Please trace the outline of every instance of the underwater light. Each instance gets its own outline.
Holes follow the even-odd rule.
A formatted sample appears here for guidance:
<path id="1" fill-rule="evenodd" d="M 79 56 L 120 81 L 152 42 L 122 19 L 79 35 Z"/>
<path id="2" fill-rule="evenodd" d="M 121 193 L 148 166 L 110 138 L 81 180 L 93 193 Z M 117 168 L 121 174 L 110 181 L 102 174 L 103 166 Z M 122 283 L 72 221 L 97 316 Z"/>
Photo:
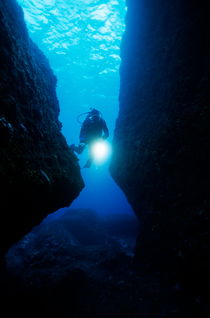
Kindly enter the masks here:
<path id="1" fill-rule="evenodd" d="M 91 155 L 96 162 L 102 162 L 106 160 L 110 156 L 111 152 L 111 147 L 109 143 L 107 141 L 103 140 L 99 140 L 92 144 L 90 149 Z"/>

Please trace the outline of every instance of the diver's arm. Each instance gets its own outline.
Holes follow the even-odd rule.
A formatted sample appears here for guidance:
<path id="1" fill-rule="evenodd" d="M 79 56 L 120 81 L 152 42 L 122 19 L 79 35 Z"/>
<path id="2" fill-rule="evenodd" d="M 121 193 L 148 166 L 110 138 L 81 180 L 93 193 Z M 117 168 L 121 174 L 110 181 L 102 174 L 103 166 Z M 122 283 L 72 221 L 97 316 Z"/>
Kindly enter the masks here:
<path id="1" fill-rule="evenodd" d="M 87 136 L 86 128 L 85 123 L 86 125 L 85 121 L 82 125 L 80 132 L 80 137 L 79 135 L 80 143 L 85 143 L 86 141 L 86 136 L 87 138 L 86 134 Z"/>
<path id="2" fill-rule="evenodd" d="M 104 133 L 103 138 L 106 139 L 109 137 L 109 131 L 107 126 L 105 120 L 103 120 L 103 131 Z"/>

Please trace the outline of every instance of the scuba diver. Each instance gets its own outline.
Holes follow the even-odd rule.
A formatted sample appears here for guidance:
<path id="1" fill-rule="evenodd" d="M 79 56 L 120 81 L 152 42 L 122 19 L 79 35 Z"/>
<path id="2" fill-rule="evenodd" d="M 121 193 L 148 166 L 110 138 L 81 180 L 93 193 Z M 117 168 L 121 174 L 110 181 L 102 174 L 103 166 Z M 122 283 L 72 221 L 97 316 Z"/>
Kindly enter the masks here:
<path id="1" fill-rule="evenodd" d="M 78 116 L 78 119 L 82 116 L 86 114 L 88 114 L 87 115 L 82 125 L 80 132 L 80 144 L 76 147 L 74 144 L 70 146 L 72 150 L 79 154 L 83 152 L 87 145 L 90 147 L 91 144 L 99 138 L 106 139 L 109 137 L 109 132 L 105 121 L 102 117 L 102 114 L 97 109 L 93 108 L 89 111 L 91 112 L 84 113 Z M 85 168 L 90 168 L 91 165 L 93 160 L 90 156 L 84 167 Z"/>

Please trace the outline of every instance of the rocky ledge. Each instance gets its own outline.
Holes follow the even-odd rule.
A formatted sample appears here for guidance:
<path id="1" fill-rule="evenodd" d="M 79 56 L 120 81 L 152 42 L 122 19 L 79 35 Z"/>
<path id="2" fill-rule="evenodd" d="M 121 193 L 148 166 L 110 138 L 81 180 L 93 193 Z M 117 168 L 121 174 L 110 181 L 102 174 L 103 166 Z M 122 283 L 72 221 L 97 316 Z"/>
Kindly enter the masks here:
<path id="1" fill-rule="evenodd" d="M 209 249 L 210 245 L 209 218 L 209 182 L 210 176 L 209 161 L 209 113 L 210 98 L 209 89 L 210 83 L 209 70 L 209 34 L 210 26 L 206 1 L 201 1 L 127 0 L 128 8 L 126 22 L 126 30 L 122 45 L 121 86 L 120 91 L 120 111 L 116 125 L 114 141 L 114 152 L 111 167 L 112 176 L 124 191 L 140 221 L 141 229 L 136 250 L 140 264 L 145 263 L 154 270 L 159 270 L 163 275 L 167 274 L 177 286 L 185 300 L 190 304 L 188 309 L 193 311 L 194 305 L 200 306 L 199 316 L 205 313 L 209 275 Z"/>
<path id="2" fill-rule="evenodd" d="M 79 193 L 84 186 L 77 159 L 69 148 L 64 137 L 61 132 L 61 124 L 58 119 L 59 111 L 59 105 L 56 95 L 56 79 L 49 65 L 48 61 L 39 49 L 30 39 L 24 22 L 22 10 L 14 0 L 0 0 L 0 37 L 1 41 L 0 52 L 1 67 L 0 72 L 0 146 L 1 213 L 0 249 L 3 253 L 8 247 L 42 220 L 47 214 L 70 204 Z"/>

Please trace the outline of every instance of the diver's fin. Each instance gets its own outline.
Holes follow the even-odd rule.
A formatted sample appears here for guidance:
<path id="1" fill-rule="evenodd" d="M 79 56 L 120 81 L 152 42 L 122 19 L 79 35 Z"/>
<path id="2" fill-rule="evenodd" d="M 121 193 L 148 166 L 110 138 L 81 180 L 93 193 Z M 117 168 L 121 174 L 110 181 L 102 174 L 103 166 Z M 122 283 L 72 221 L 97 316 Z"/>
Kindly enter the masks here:
<path id="1" fill-rule="evenodd" d="M 83 168 L 90 168 L 92 163 L 92 159 L 88 159 L 88 161 L 86 163 Z"/>

